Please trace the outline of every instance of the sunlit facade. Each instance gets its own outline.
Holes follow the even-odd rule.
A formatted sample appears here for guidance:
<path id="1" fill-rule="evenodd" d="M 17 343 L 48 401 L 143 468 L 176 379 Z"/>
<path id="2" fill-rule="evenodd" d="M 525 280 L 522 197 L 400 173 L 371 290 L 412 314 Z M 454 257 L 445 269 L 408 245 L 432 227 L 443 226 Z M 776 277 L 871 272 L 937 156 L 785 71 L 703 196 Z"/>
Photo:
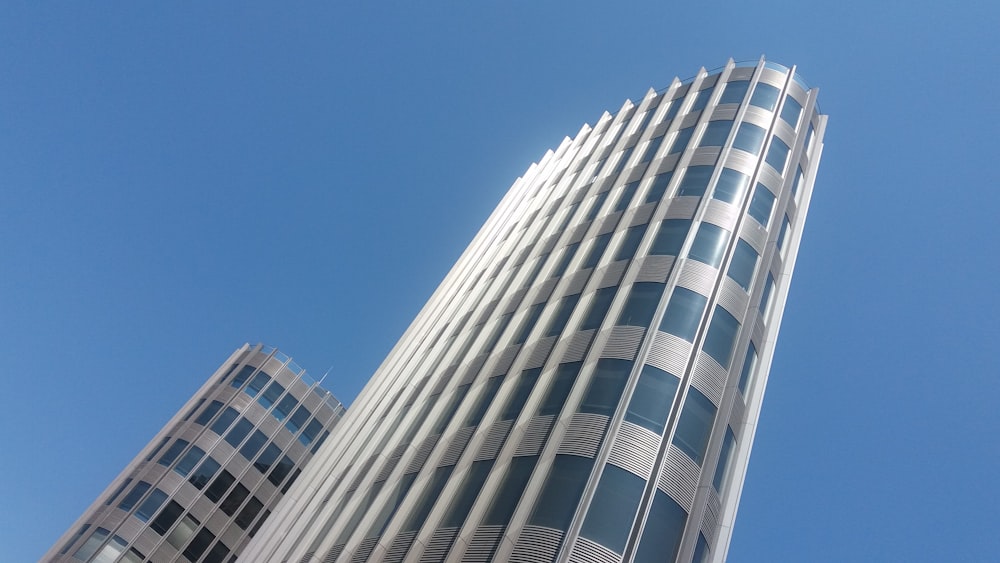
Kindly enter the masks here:
<path id="1" fill-rule="evenodd" d="M 546 155 L 518 179 L 359 396 L 336 431 L 249 546 L 240 561 L 309 563 L 388 561 L 640 562 L 724 560 L 820 155 L 826 120 L 816 106 L 816 94 L 793 69 L 762 60 L 699 73 L 604 116 Z"/>
<path id="2" fill-rule="evenodd" d="M 207 563 L 223 563 L 233 560 L 267 519 L 277 503 L 343 416 L 343 406 L 289 358 L 272 347 L 243 345 L 213 375 L 45 555 L 42 561 L 109 563 L 200 561 Z"/>

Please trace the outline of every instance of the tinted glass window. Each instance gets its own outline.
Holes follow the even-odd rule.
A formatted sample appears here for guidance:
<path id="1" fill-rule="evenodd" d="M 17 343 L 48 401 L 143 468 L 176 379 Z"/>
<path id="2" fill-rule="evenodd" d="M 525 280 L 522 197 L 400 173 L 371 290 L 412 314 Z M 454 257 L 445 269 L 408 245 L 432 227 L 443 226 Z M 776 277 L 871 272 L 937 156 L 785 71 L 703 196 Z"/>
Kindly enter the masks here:
<path id="1" fill-rule="evenodd" d="M 243 391 L 252 397 L 256 396 L 264 387 L 271 378 L 263 372 L 258 372 Z"/>
<path id="2" fill-rule="evenodd" d="M 588 388 L 580 405 L 579 412 L 599 414 L 611 417 L 617 407 L 630 374 L 633 362 L 628 360 L 602 358 L 598 362 Z"/>
<path id="3" fill-rule="evenodd" d="M 702 262 L 716 268 L 720 265 L 724 254 L 729 232 L 722 228 L 710 223 L 702 223 L 699 228 L 689 252 L 689 258 Z"/>
<path id="4" fill-rule="evenodd" d="M 751 342 L 748 347 L 741 372 L 738 384 L 739 391 L 745 396 L 752 375 L 756 366 L 757 358 L 756 348 L 752 342 Z"/>
<path id="5" fill-rule="evenodd" d="M 638 282 L 633 285 L 628 297 L 616 324 L 620 326 L 636 326 L 647 327 L 651 322 L 664 288 L 665 284 L 653 282 Z"/>
<path id="6" fill-rule="evenodd" d="M 651 139 L 646 147 L 645 152 L 640 162 L 648 162 L 652 160 L 662 143 L 665 135 L 661 135 L 652 139 Z"/>
<path id="7" fill-rule="evenodd" d="M 222 407 L 223 403 L 213 400 L 199 416 L 195 419 L 195 423 L 203 426 L 209 422 Z"/>
<path id="8" fill-rule="evenodd" d="M 613 233 L 605 233 L 594 238 L 594 241 L 591 247 L 591 249 L 581 266 L 582 269 L 593 268 L 598 264 L 611 239 Z"/>
<path id="9" fill-rule="evenodd" d="M 481 422 L 497 393 L 504 379 L 504 375 L 498 375 L 490 378 L 483 387 L 480 393 L 477 403 L 470 413 L 466 421 L 464 426 L 476 426 Z"/>
<path id="10" fill-rule="evenodd" d="M 235 481 L 234 477 L 228 470 L 222 470 L 212 483 L 206 490 L 205 497 L 214 502 L 218 502 Z"/>
<path id="11" fill-rule="evenodd" d="M 790 224 L 788 217 L 785 215 L 778 236 L 776 243 L 776 247 L 783 257 L 784 255 L 784 245 Z"/>
<path id="12" fill-rule="evenodd" d="M 790 96 L 787 96 L 781 112 L 780 117 L 794 129 L 796 127 L 801 114 L 802 107 L 795 99 Z"/>
<path id="13" fill-rule="evenodd" d="M 582 364 L 582 362 L 563 363 L 558 366 L 548 391 L 540 406 L 538 414 L 542 416 L 549 415 L 558 415 L 562 408 L 574 384 Z"/>
<path id="14" fill-rule="evenodd" d="M 614 210 L 616 212 L 623 211 L 628 208 L 639 186 L 640 182 L 637 180 L 626 185 L 623 189 L 615 205 Z"/>
<path id="15" fill-rule="evenodd" d="M 300 405 L 285 424 L 286 428 L 293 434 L 297 432 L 305 423 L 309 419 L 311 415 L 310 411 L 303 405 Z"/>
<path id="16" fill-rule="evenodd" d="M 719 105 L 724 104 L 741 103 L 749 86 L 749 80 L 740 80 L 726 83 L 725 88 L 719 101 Z"/>
<path id="17" fill-rule="evenodd" d="M 692 222 L 688 219 L 668 219 L 661 222 L 659 230 L 653 241 L 649 254 L 652 255 L 658 255 L 677 256 L 681 249 L 688 233 Z"/>
<path id="18" fill-rule="evenodd" d="M 249 377 L 253 372 L 255 368 L 251 366 L 244 366 L 234 378 L 231 382 L 231 386 L 237 388 L 241 387 L 245 383 Z"/>
<path id="19" fill-rule="evenodd" d="M 749 176 L 728 168 L 723 168 L 713 193 L 713 198 L 729 203 L 734 204 L 741 198 L 749 183 Z"/>
<path id="20" fill-rule="evenodd" d="M 430 481 L 426 486 L 418 502 L 411 511 L 410 516 L 403 527 L 403 531 L 414 531 L 419 530 L 422 526 L 449 478 L 454 466 L 448 466 L 446 467 L 440 467 L 436 469 Z"/>
<path id="21" fill-rule="evenodd" d="M 684 404 L 672 443 L 691 457 L 698 465 L 702 464 L 717 409 L 711 401 L 695 388 L 691 387 L 688 391 L 688 396 Z"/>
<path id="22" fill-rule="evenodd" d="M 769 191 L 763 184 L 758 183 L 748 211 L 748 214 L 764 227 L 768 228 L 769 220 L 775 199 L 774 194 Z"/>
<path id="23" fill-rule="evenodd" d="M 201 459 L 204 455 L 205 452 L 200 448 L 194 445 L 177 464 L 173 470 L 185 478 L 188 474 Z"/>
<path id="24" fill-rule="evenodd" d="M 624 549 L 645 484 L 643 479 L 614 465 L 606 464 L 589 508 L 581 530 L 581 535 L 598 543 L 620 554 Z M 649 530 L 654 534 L 658 531 Z"/>
<path id="25" fill-rule="evenodd" d="M 759 311 L 765 319 L 770 311 L 773 291 L 774 283 L 774 277 L 769 273 L 759 305 Z"/>
<path id="26" fill-rule="evenodd" d="M 590 474 L 593 461 L 592 459 L 568 455 L 557 455 L 539 496 L 537 503 L 529 519 L 529 524 L 565 531 L 569 525 Z"/>
<path id="27" fill-rule="evenodd" d="M 758 83 L 751 98 L 750 104 L 764 109 L 771 112 L 775 109 L 780 92 L 778 88 L 765 83 Z"/>
<path id="28" fill-rule="evenodd" d="M 564 274 L 579 248 L 580 243 L 578 242 L 566 246 L 558 263 L 552 273 L 550 277 L 558 277 Z"/>
<path id="29" fill-rule="evenodd" d="M 735 437 L 731 429 L 727 429 L 726 436 L 723 443 L 713 479 L 713 486 L 717 492 L 722 493 L 723 489 L 723 483 L 728 471 L 729 466 L 735 453 Z"/>
<path id="30" fill-rule="evenodd" d="M 586 217 L 588 220 L 592 220 L 597 217 L 600 210 L 607 198 L 610 193 L 606 191 L 601 193 L 594 197 L 593 201 Z"/>
<path id="31" fill-rule="evenodd" d="M 690 166 L 686 171 L 678 187 L 677 196 L 700 196 L 704 194 L 714 170 L 714 166 Z"/>
<path id="32" fill-rule="evenodd" d="M 676 287 L 669 301 L 660 326 L 660 330 L 680 337 L 689 342 L 693 342 L 695 334 L 707 301 L 706 297 L 685 288 Z"/>
<path id="33" fill-rule="evenodd" d="M 277 420 L 282 421 L 291 413 L 298 403 L 298 401 L 290 393 L 281 400 L 271 413 Z"/>
<path id="34" fill-rule="evenodd" d="M 273 467 L 272 471 L 267 477 L 268 481 L 277 486 L 285 479 L 292 470 L 294 466 L 293 461 L 287 456 L 283 456 Z"/>
<path id="35" fill-rule="evenodd" d="M 751 123 L 743 122 L 740 126 L 733 144 L 733 148 L 739 149 L 755 155 L 759 155 L 761 149 L 767 132 L 762 128 Z"/>
<path id="36" fill-rule="evenodd" d="M 692 126 L 679 130 L 667 154 L 676 154 L 682 152 L 687 145 L 694 131 L 694 127 Z"/>
<path id="37" fill-rule="evenodd" d="M 258 402 L 265 408 L 269 408 L 285 391 L 284 387 L 276 381 L 273 381 L 262 394 L 258 398 Z"/>
<path id="38" fill-rule="evenodd" d="M 263 507 L 263 505 L 261 501 L 255 497 L 251 497 L 247 503 L 237 516 L 234 521 L 241 529 L 247 529 L 256 517 Z"/>
<path id="39" fill-rule="evenodd" d="M 444 431 L 467 394 L 471 384 L 465 384 L 456 388 L 452 394 L 445 408 L 440 414 L 430 434 L 438 434 Z"/>
<path id="40" fill-rule="evenodd" d="M 749 290 L 750 285 L 756 266 L 758 255 L 756 251 L 747 243 L 743 239 L 739 239 L 731 262 L 728 270 L 727 275 L 736 282 L 739 286 L 745 290 Z"/>
<path id="41" fill-rule="evenodd" d="M 484 352 L 490 352 L 496 345 L 513 316 L 513 312 L 507 313 L 501 316 L 496 325 L 489 339 L 483 348 Z"/>
<path id="42" fill-rule="evenodd" d="M 648 365 L 644 365 L 626 412 L 625 420 L 641 426 L 658 434 L 662 434 L 679 382 L 677 377 L 661 369 Z"/>
<path id="43" fill-rule="evenodd" d="M 242 504 L 245 499 L 249 496 L 249 489 L 240 483 L 237 483 L 233 489 L 219 505 L 221 510 L 231 517 Z"/>
<path id="44" fill-rule="evenodd" d="M 142 503 L 136 511 L 135 515 L 140 521 L 147 522 L 167 498 L 167 494 L 160 489 L 156 488 Z"/>
<path id="45" fill-rule="evenodd" d="M 645 198 L 645 203 L 660 201 L 666 193 L 666 189 L 672 177 L 673 173 L 672 170 L 655 176 Z"/>
<path id="46" fill-rule="evenodd" d="M 709 88 L 699 91 L 691 107 L 690 111 L 696 111 L 701 110 L 705 108 L 712 92 L 712 88 L 710 86 Z"/>
<path id="47" fill-rule="evenodd" d="M 190 444 L 184 440 L 176 440 L 165 452 L 158 461 L 159 464 L 168 467 L 172 464 L 180 453 Z"/>
<path id="48" fill-rule="evenodd" d="M 131 490 L 118 506 L 121 510 L 130 511 L 151 486 L 148 482 L 140 481 Z"/>
<path id="49" fill-rule="evenodd" d="M 254 461 L 254 467 L 263 474 L 266 474 L 271 467 L 281 454 L 281 448 L 272 442 L 266 447 L 261 455 Z"/>
<path id="50" fill-rule="evenodd" d="M 202 463 L 191 475 L 188 481 L 199 490 L 203 488 L 219 469 L 220 465 L 214 458 L 208 457 Z"/>
<path id="51" fill-rule="evenodd" d="M 580 330 L 585 330 L 596 329 L 601 325 L 614 298 L 618 288 L 616 287 L 610 287 L 597 290 L 594 295 L 591 305 L 586 317 L 581 325 Z"/>
<path id="52" fill-rule="evenodd" d="M 162 536 L 176 522 L 184 510 L 177 502 L 170 500 L 161 512 L 150 524 L 150 528 Z"/>
<path id="53" fill-rule="evenodd" d="M 221 435 L 225 433 L 226 430 L 238 416 L 237 411 L 231 407 L 227 407 L 211 426 L 211 430 L 217 434 Z"/>
<path id="54" fill-rule="evenodd" d="M 574 294 L 562 298 L 559 303 L 558 308 L 549 325 L 545 333 L 545 337 L 557 336 L 561 334 L 567 323 L 580 298 L 580 294 Z"/>
<path id="55" fill-rule="evenodd" d="M 225 437 L 225 441 L 234 447 L 238 447 L 238 446 L 253 428 L 253 424 L 248 420 L 241 417 L 240 419 Z"/>
<path id="56" fill-rule="evenodd" d="M 530 307 L 515 337 L 512 342 L 512 344 L 521 344 L 525 342 L 540 316 L 545 306 L 545 303 L 538 303 Z"/>
<path id="57" fill-rule="evenodd" d="M 630 259 L 634 256 L 645 232 L 647 225 L 644 224 L 631 227 L 627 230 L 624 238 L 615 256 L 615 261 Z"/>
<path id="58" fill-rule="evenodd" d="M 723 146 L 731 130 L 733 124 L 733 120 L 710 121 L 703 135 L 699 146 L 704 147 L 719 146 Z"/>
<path id="59" fill-rule="evenodd" d="M 775 135 L 770 146 L 765 161 L 779 173 L 783 173 L 789 152 L 789 147 L 779 138 Z"/>
<path id="60" fill-rule="evenodd" d="M 268 440 L 266 435 L 259 430 L 255 430 L 245 444 L 241 447 L 240 452 L 247 460 L 252 460 Z"/>
<path id="61" fill-rule="evenodd" d="M 645 525 L 647 530 L 656 530 L 657 533 L 646 533 L 642 534 L 634 559 L 634 563 L 661 563 L 665 561 L 673 561 L 676 557 L 687 518 L 687 514 L 684 509 L 665 493 L 658 489 L 655 493 L 648 517 Z"/>
<path id="62" fill-rule="evenodd" d="M 740 322 L 721 306 L 716 306 L 715 311 L 703 347 L 703 351 L 712 357 L 723 367 L 728 369 L 731 359 L 733 347 L 739 330 Z"/>
<path id="63" fill-rule="evenodd" d="M 484 525 L 495 525 L 506 526 L 509 522 L 520 499 L 539 456 L 523 456 L 512 459 L 505 475 L 483 520 Z"/>
<path id="64" fill-rule="evenodd" d="M 519 415 L 541 373 L 541 368 L 535 368 L 522 371 L 519 377 L 499 420 L 503 421 L 516 419 Z"/>
<path id="65" fill-rule="evenodd" d="M 441 527 L 461 527 L 464 523 L 468 514 L 493 466 L 494 460 L 482 460 L 473 462 L 463 482 L 455 495 L 440 524 Z"/>
<path id="66" fill-rule="evenodd" d="M 215 539 L 215 536 L 206 528 L 202 528 L 191 541 L 189 545 L 184 549 L 183 554 L 189 561 L 197 561 L 208 548 Z"/>

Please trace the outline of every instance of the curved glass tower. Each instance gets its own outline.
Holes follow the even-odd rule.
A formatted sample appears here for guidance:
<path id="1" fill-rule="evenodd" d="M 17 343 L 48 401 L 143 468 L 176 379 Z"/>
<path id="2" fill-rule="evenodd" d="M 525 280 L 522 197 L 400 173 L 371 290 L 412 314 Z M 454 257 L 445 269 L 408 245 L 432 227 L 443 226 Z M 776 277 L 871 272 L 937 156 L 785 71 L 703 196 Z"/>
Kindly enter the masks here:
<path id="1" fill-rule="evenodd" d="M 355 402 L 336 431 L 240 560 L 308 562 L 423 561 L 607 562 L 720 561 L 725 558 L 769 368 L 821 151 L 826 119 L 816 108 L 817 89 L 809 88 L 793 69 L 762 60 L 699 73 L 604 116 L 546 155 L 518 179 Z"/>
<path id="2" fill-rule="evenodd" d="M 273 348 L 246 345 L 235 351 L 51 549 L 42 561 L 91 562 L 96 563 L 187 562 L 224 563 L 236 557 L 262 524 L 343 415 L 344 407 L 284 354 Z"/>

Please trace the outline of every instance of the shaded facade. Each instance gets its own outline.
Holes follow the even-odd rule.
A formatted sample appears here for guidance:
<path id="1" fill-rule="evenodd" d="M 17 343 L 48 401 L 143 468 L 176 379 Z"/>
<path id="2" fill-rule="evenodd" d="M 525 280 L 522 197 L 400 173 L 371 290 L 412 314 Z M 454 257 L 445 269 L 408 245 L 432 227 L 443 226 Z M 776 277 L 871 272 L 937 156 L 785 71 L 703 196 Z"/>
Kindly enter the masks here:
<path id="1" fill-rule="evenodd" d="M 793 69 L 763 60 L 704 71 L 602 117 L 535 163 L 515 183 L 357 399 L 341 424 L 240 561 L 342 562 L 387 561 L 643 562 L 724 560 L 827 124 L 816 104 L 816 94 Z"/>
<path id="2" fill-rule="evenodd" d="M 219 563 L 233 560 L 270 515 L 272 510 L 343 416 L 344 407 L 288 357 L 271 347 L 245 345 L 236 351 L 124 470 L 42 559 L 48 561 L 111 563 L 117 561 L 132 563 L 181 561 Z"/>

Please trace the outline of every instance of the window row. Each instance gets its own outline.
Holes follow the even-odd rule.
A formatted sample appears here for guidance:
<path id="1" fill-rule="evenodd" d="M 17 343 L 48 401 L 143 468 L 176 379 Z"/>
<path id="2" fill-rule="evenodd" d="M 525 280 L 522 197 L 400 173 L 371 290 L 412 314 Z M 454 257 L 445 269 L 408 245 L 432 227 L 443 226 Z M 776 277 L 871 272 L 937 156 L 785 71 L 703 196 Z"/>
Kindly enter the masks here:
<path id="1" fill-rule="evenodd" d="M 303 405 L 290 393 L 286 393 L 285 387 L 261 370 L 254 372 L 257 368 L 247 365 L 240 370 L 230 383 L 233 388 L 242 388 L 243 392 L 252 397 L 256 397 L 258 403 L 265 409 L 270 409 L 270 413 L 277 421 L 284 421 L 286 428 L 295 435 L 304 426 L 306 430 L 299 436 L 299 440 L 305 445 L 312 443 L 322 429 L 323 423 L 317 418 L 309 420 L 313 413 Z M 218 406 L 213 412 L 210 405 L 195 421 L 203 425 L 217 412 Z M 218 401 L 213 401 L 214 406 Z"/>

